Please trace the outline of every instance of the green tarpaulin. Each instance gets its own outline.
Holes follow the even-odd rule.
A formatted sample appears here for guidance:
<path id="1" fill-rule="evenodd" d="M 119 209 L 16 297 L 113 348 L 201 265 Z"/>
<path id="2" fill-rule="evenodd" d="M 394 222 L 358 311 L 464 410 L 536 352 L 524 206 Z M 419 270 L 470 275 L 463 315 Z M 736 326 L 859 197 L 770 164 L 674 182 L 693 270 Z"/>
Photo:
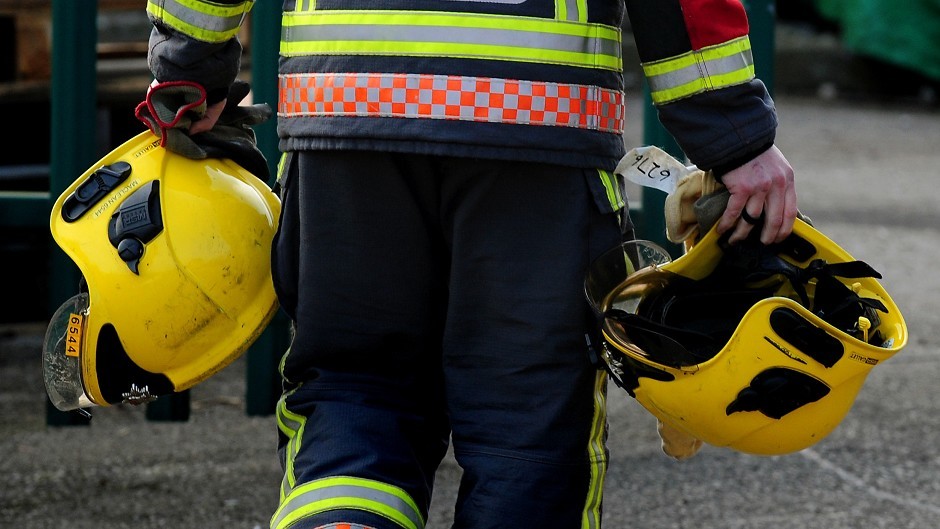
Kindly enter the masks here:
<path id="1" fill-rule="evenodd" d="M 850 51 L 911 69 L 931 78 L 940 80 L 940 0 L 814 0 L 817 10 L 825 17 L 830 19 L 841 28 L 843 43 Z"/>

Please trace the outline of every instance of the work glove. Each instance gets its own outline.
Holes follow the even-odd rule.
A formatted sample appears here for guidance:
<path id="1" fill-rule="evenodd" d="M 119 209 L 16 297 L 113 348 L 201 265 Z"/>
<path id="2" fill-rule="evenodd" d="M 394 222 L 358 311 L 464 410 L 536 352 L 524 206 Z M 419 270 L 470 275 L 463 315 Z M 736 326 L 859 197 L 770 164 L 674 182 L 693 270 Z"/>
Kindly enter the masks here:
<path id="1" fill-rule="evenodd" d="M 696 455 L 703 445 L 702 441 L 675 428 L 657 419 L 657 430 L 660 436 L 662 449 L 665 454 L 679 461 L 691 458 Z"/>
<path id="2" fill-rule="evenodd" d="M 149 87 L 145 100 L 136 107 L 135 114 L 161 141 L 161 146 L 190 159 L 229 158 L 263 180 L 270 178 L 266 159 L 257 147 L 255 134 L 252 127 L 270 119 L 272 111 L 267 104 L 239 105 L 248 94 L 251 86 L 246 82 L 237 79 L 230 90 L 226 105 L 214 127 L 206 132 L 190 135 L 188 131 L 192 123 L 204 116 L 207 108 L 205 89 L 197 83 L 181 81 L 157 83 Z"/>
<path id="3" fill-rule="evenodd" d="M 723 185 L 716 180 L 710 171 L 696 170 L 684 176 L 677 182 L 675 190 L 667 195 L 664 205 L 664 209 L 667 239 L 673 243 L 694 242 L 714 224 L 724 211 L 727 204 L 728 194 Z"/>

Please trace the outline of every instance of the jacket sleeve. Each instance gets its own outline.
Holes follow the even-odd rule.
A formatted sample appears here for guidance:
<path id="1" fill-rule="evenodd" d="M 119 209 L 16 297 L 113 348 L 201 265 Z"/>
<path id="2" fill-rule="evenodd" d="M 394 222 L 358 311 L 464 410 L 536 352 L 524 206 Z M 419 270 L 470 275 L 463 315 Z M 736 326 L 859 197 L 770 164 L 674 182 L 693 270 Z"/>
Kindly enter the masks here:
<path id="1" fill-rule="evenodd" d="M 745 10 L 740 0 L 625 0 L 645 77 L 660 120 L 693 163 L 703 170 L 713 170 L 720 175 L 754 158 L 773 144 L 777 123 L 773 101 L 763 83 L 755 78 Z"/>
<path id="2" fill-rule="evenodd" d="M 149 0 L 147 7 L 148 16 L 153 25 L 148 48 L 148 66 L 158 82 L 177 81 L 193 81 L 203 86 L 207 93 L 207 102 L 211 104 L 226 98 L 230 87 L 239 73 L 242 48 L 238 38 L 238 32 L 245 17 L 253 6 L 253 0 L 216 0 L 209 2 L 194 0 Z"/>

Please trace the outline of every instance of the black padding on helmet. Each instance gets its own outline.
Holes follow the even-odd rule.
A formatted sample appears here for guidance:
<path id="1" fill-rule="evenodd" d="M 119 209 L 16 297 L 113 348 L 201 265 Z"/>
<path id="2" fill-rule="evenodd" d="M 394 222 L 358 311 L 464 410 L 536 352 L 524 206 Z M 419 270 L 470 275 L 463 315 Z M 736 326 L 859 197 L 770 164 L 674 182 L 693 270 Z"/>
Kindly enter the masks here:
<path id="1" fill-rule="evenodd" d="M 772 246 L 775 253 L 789 257 L 798 262 L 805 262 L 814 256 L 818 250 L 811 242 L 795 234 L 792 234 L 783 241 Z M 755 235 L 760 233 L 756 230 L 754 230 Z"/>
<path id="2" fill-rule="evenodd" d="M 608 356 L 610 357 L 604 366 L 617 386 L 625 390 L 632 397 L 636 397 L 635 390 L 640 386 L 639 378 L 647 378 L 663 382 L 669 382 L 675 380 L 675 376 L 667 372 L 653 368 L 625 355 L 614 348 L 604 346 Z"/>
<path id="3" fill-rule="evenodd" d="M 822 271 L 816 273 L 817 281 L 813 303 L 812 312 L 843 332 L 858 339 L 864 339 L 863 333 L 858 327 L 859 317 L 868 318 L 873 329 L 877 328 L 880 323 L 878 312 L 887 313 L 888 309 L 881 300 L 873 298 L 863 298 L 835 277 L 852 278 L 860 278 L 871 277 L 880 279 L 881 275 L 864 262 L 855 261 L 828 265 L 823 262 L 820 266 Z M 880 335 L 874 333 L 872 338 Z"/>
<path id="4" fill-rule="evenodd" d="M 99 332 L 96 348 L 97 377 L 101 394 L 107 403 L 112 405 L 124 402 L 132 388 L 145 389 L 153 397 L 174 393 L 173 383 L 163 373 L 155 373 L 144 370 L 132 361 L 123 346 L 116 330 L 113 325 L 105 324 Z"/>
<path id="5" fill-rule="evenodd" d="M 643 316 L 662 325 L 671 334 L 675 331 L 677 339 L 694 355 L 703 360 L 713 357 L 731 337 L 745 314 L 758 302 L 772 295 L 773 291 L 769 289 L 746 289 L 717 277 L 711 277 L 700 281 L 692 281 L 682 278 L 673 282 L 660 294 L 644 299 L 638 311 Z"/>
<path id="6" fill-rule="evenodd" d="M 143 254 L 145 245 L 160 233 L 164 229 L 160 199 L 160 190 L 159 181 L 155 180 L 146 183 L 132 193 L 123 201 L 109 220 L 108 229 L 108 238 L 122 259 L 133 273 L 139 274 L 139 261 Z"/>
<path id="7" fill-rule="evenodd" d="M 676 368 L 696 365 L 711 358 L 722 344 L 713 340 L 708 334 L 682 328 L 663 325 L 649 319 L 617 309 L 612 309 L 607 312 L 606 317 L 622 325 L 621 334 L 631 343 L 635 345 L 650 356 L 651 360 L 663 365 Z"/>
<path id="8" fill-rule="evenodd" d="M 132 171 L 131 165 L 124 161 L 117 161 L 110 165 L 99 168 L 89 176 L 67 197 L 62 206 L 61 215 L 66 222 L 74 222 L 91 209 L 103 198 L 128 178 Z"/>
<path id="9" fill-rule="evenodd" d="M 806 319 L 790 308 L 776 308 L 770 315 L 769 322 L 772 329 L 782 338 L 802 352 L 827 368 L 831 368 L 844 355 L 844 346 L 840 341 Z"/>
<path id="10" fill-rule="evenodd" d="M 743 284 L 755 284 L 764 282 L 776 276 L 789 282 L 801 304 L 822 319 L 850 336 L 862 339 L 862 333 L 858 328 L 859 318 L 863 316 L 870 320 L 872 329 L 877 328 L 880 321 L 876 311 L 887 312 L 885 305 L 878 299 L 861 297 L 840 279 L 881 278 L 880 274 L 865 262 L 857 261 L 830 263 L 822 259 L 813 259 L 804 267 L 796 266 L 783 259 L 782 254 L 803 262 L 815 255 L 816 249 L 806 240 L 792 234 L 783 243 L 766 246 L 750 239 L 738 244 L 723 247 L 724 253 L 721 263 L 707 280 L 717 279 L 727 281 L 725 288 L 731 289 Z M 815 281 L 812 300 L 807 292 L 807 285 Z"/>
<path id="11" fill-rule="evenodd" d="M 823 382 L 807 374 L 789 368 L 775 367 L 759 373 L 751 382 L 749 386 L 741 390 L 734 401 L 727 406 L 726 414 L 757 411 L 773 419 L 778 419 L 807 404 L 818 401 L 830 392 L 830 388 Z"/>

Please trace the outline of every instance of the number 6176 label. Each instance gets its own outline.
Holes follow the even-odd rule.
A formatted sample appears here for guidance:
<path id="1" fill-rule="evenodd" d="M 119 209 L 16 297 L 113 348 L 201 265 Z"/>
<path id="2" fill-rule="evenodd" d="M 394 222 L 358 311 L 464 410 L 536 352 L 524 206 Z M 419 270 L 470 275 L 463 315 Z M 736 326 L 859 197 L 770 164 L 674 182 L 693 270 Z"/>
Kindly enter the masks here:
<path id="1" fill-rule="evenodd" d="M 65 352 L 67 356 L 74 357 L 78 357 L 82 341 L 83 325 L 83 320 L 84 316 L 82 314 L 70 313 L 65 340 Z"/>

